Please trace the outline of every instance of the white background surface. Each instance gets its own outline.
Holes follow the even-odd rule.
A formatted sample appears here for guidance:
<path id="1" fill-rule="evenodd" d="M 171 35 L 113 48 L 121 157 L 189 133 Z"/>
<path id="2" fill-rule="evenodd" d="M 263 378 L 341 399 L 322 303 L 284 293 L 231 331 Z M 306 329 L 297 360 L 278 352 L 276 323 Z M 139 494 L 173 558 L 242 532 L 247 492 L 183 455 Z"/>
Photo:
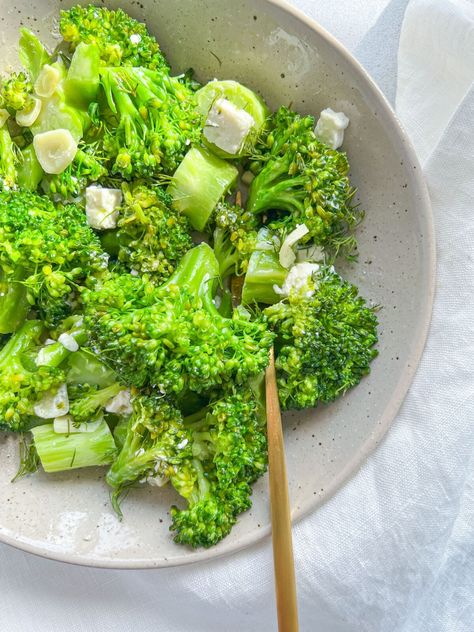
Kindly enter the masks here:
<path id="1" fill-rule="evenodd" d="M 387 438 L 359 472 L 329 503 L 295 527 L 294 533 L 302 632 L 471 632 L 474 628 L 474 445 L 472 427 L 474 416 L 474 109 L 474 4 L 469 0 L 296 0 L 292 3 L 319 21 L 354 52 L 389 97 L 413 140 L 425 170 L 433 203 L 438 242 L 438 290 L 428 345 L 413 386 Z M 0 632 L 152 632 L 267 632 L 275 629 L 271 550 L 268 542 L 231 557 L 183 569 L 137 572 L 92 570 L 46 561 L 0 545 Z"/>

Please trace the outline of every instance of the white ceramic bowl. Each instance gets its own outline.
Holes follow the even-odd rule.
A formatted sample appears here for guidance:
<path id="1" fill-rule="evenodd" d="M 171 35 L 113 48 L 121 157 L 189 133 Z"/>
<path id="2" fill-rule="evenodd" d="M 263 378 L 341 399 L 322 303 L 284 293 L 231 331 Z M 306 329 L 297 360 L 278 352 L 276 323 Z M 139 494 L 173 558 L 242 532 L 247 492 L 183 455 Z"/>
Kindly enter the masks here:
<path id="1" fill-rule="evenodd" d="M 423 348 L 430 317 L 434 287 L 434 241 L 430 205 L 419 164 L 406 137 L 387 102 L 357 62 L 331 36 L 306 17 L 278 0 L 148 0 L 144 2 L 109 2 L 110 7 L 120 6 L 145 22 L 156 35 L 177 73 L 193 66 L 200 80 L 235 78 L 261 93 L 272 107 L 290 103 L 301 112 L 316 114 L 325 106 L 344 111 L 351 119 L 344 147 L 348 153 L 359 198 L 367 212 L 365 223 L 359 231 L 360 257 L 358 265 L 343 270 L 369 299 L 382 305 L 379 353 L 370 376 L 333 406 L 286 416 L 285 429 L 293 517 L 297 520 L 326 500 L 359 466 L 380 441 L 392 421 L 410 385 Z M 140 568 L 176 565 L 212 558 L 244 547 L 270 534 L 266 476 L 255 487 L 252 510 L 242 516 L 230 536 L 213 549 L 193 551 L 174 545 L 168 530 L 168 510 L 174 499 L 173 491 L 145 487 L 132 493 L 124 503 L 124 519 L 121 524 L 114 516 L 101 470 L 50 476 L 39 474 L 10 485 L 17 466 L 16 439 L 4 436 L 0 437 L 0 540 L 50 558 L 89 565 L 119 568 Z M 16 45 L 19 25 L 27 25 L 53 45 L 58 11 L 71 3 L 54 0 L 1 0 L 2 61 L 16 64 Z"/>

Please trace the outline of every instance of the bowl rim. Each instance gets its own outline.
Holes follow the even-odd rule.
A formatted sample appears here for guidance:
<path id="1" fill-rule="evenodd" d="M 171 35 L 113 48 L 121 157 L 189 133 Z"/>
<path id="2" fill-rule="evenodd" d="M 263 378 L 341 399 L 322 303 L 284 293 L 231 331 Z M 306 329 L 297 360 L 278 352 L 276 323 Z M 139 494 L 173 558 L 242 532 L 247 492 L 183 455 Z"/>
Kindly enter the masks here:
<path id="1" fill-rule="evenodd" d="M 408 163 L 417 169 L 412 178 L 419 201 L 416 213 L 423 219 L 423 230 L 426 252 L 424 258 L 427 274 L 424 301 L 419 315 L 417 341 L 410 353 L 405 371 L 395 387 L 377 426 L 359 450 L 327 487 L 321 496 L 310 497 L 291 512 L 292 524 L 304 518 L 332 497 L 363 465 L 368 457 L 382 440 L 395 418 L 413 381 L 424 350 L 430 326 L 436 287 L 436 246 L 434 222 L 429 194 L 420 164 L 412 143 L 388 100 L 366 70 L 345 46 L 315 20 L 285 0 L 257 0 L 262 6 L 269 5 L 275 6 L 303 23 L 323 39 L 345 59 L 357 75 L 364 80 L 371 97 L 392 124 L 403 145 Z M 0 542 L 21 550 L 49 560 L 87 567 L 122 570 L 140 570 L 175 567 L 213 560 L 236 553 L 266 540 L 271 533 L 271 525 L 267 524 L 242 536 L 235 542 L 231 538 L 223 540 L 219 548 L 191 551 L 183 547 L 183 554 L 172 558 L 138 558 L 131 560 L 120 558 L 107 560 L 56 551 L 48 551 L 40 545 L 3 533 L 0 527 Z"/>

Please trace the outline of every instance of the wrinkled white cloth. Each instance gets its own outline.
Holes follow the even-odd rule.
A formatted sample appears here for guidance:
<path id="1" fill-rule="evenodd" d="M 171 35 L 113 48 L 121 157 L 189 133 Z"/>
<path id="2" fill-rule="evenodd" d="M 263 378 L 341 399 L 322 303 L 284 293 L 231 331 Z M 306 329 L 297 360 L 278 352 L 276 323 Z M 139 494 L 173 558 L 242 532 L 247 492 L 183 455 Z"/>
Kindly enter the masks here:
<path id="1" fill-rule="evenodd" d="M 354 52 L 376 78 L 396 108 L 422 160 L 432 198 L 438 243 L 438 289 L 429 339 L 416 379 L 400 412 L 387 437 L 354 478 L 321 509 L 295 526 L 294 535 L 302 632 L 471 632 L 474 628 L 474 470 L 472 421 L 474 417 L 474 300 L 474 4 L 465 0 L 293 0 L 294 4 L 319 21 Z M 275 629 L 271 544 L 266 542 L 234 556 L 187 568 L 142 572 L 100 571 L 49 562 L 0 545 L 0 632 L 129 632 L 267 632 Z"/>

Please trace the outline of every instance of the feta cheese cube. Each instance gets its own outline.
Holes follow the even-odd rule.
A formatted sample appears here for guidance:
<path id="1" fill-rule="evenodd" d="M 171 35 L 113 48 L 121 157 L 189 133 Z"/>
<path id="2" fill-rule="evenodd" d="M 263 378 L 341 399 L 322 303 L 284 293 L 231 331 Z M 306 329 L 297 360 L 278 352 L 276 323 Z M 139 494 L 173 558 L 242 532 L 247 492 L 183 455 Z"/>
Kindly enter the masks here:
<path id="1" fill-rule="evenodd" d="M 112 189 L 95 186 L 91 186 L 86 189 L 86 215 L 88 224 L 93 228 L 99 230 L 116 229 L 119 213 L 119 208 L 122 203 L 122 192 L 118 189 Z"/>
<path id="2" fill-rule="evenodd" d="M 106 412 L 108 412 L 123 416 L 130 415 L 133 411 L 131 403 L 131 394 L 129 389 L 125 389 L 121 391 L 108 402 L 105 407 Z"/>
<path id="3" fill-rule="evenodd" d="M 318 120 L 314 131 L 319 140 L 328 145 L 333 149 L 337 149 L 343 144 L 344 136 L 344 130 L 349 126 L 349 119 L 343 112 L 335 112 L 330 108 L 326 108 L 321 112 L 319 120 Z"/>
<path id="4" fill-rule="evenodd" d="M 280 295 L 286 297 L 293 293 L 299 293 L 304 289 L 308 298 L 313 295 L 316 288 L 316 286 L 305 289 L 310 278 L 319 271 L 320 266 L 316 263 L 305 262 L 295 264 L 290 270 L 286 279 L 282 287 L 274 286 L 274 291 Z"/>
<path id="5" fill-rule="evenodd" d="M 206 139 L 220 149 L 232 155 L 237 155 L 242 148 L 251 130 L 255 125 L 255 120 L 249 113 L 242 109 L 237 107 L 227 99 L 220 98 L 215 101 L 208 114 L 204 129 L 204 135 Z"/>

